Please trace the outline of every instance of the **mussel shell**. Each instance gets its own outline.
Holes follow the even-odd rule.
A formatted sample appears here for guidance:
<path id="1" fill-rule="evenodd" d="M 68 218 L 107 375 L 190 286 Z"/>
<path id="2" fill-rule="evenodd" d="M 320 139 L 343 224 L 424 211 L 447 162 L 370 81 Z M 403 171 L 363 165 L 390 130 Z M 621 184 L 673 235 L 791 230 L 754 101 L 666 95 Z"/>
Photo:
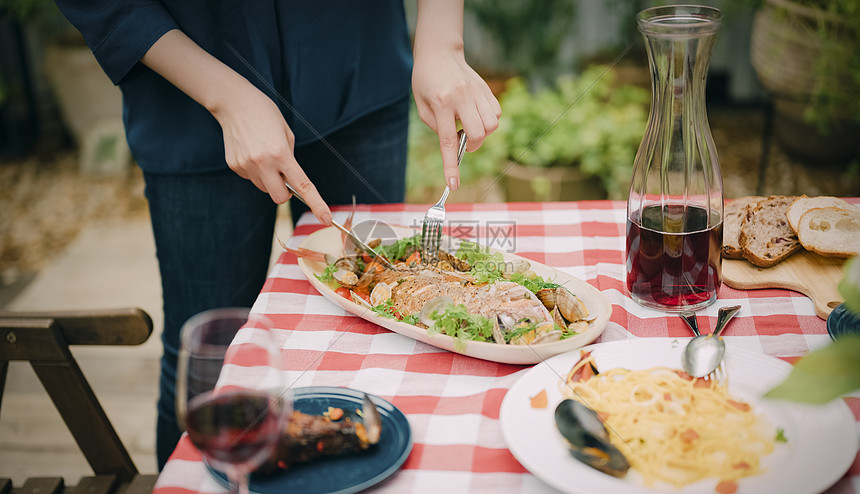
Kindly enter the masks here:
<path id="1" fill-rule="evenodd" d="M 555 408 L 555 419 L 558 430 L 567 441 L 569 449 L 574 457 L 591 467 L 615 477 L 623 477 L 630 468 L 630 464 L 621 452 L 609 442 L 608 434 L 601 420 L 594 411 L 577 401 L 570 399 L 565 399 Z"/>

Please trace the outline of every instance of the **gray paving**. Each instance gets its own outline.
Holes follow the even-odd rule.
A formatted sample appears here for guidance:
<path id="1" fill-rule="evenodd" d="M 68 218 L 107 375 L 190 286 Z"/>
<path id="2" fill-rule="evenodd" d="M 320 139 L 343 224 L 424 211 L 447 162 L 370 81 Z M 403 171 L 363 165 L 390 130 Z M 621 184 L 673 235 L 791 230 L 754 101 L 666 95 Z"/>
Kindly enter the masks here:
<path id="1" fill-rule="evenodd" d="M 73 353 L 139 470 L 144 473 L 156 473 L 156 465 L 154 453 L 155 407 L 157 396 L 158 361 L 161 353 L 159 337 L 162 325 L 161 292 L 153 238 L 148 219 L 90 225 L 48 266 L 7 305 L 7 310 L 52 310 L 139 307 L 151 314 L 156 327 L 148 342 L 136 347 L 76 347 Z M 37 476 L 62 476 L 68 485 L 76 485 L 80 477 L 93 474 L 73 438 L 27 363 L 11 362 L 0 415 L 0 477 L 12 477 L 14 485 L 20 486 L 26 478 Z M 283 241 L 291 232 L 289 221 L 279 220 L 278 232 Z M 281 251 L 276 247 L 272 258 Z"/>

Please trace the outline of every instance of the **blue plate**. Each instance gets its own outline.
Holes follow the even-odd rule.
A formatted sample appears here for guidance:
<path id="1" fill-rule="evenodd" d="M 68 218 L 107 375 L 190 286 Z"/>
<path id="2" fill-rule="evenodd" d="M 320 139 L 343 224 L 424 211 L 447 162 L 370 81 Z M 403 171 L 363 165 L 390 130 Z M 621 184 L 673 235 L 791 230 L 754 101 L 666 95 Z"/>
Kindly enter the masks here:
<path id="1" fill-rule="evenodd" d="M 315 493 L 335 493 L 344 494 L 357 492 L 368 488 L 384 480 L 398 470 L 410 453 L 412 445 L 411 429 L 405 415 L 391 403 L 373 395 L 368 395 L 379 410 L 382 420 L 382 433 L 379 443 L 361 453 L 323 459 L 308 463 L 291 465 L 288 470 L 268 475 L 252 474 L 249 483 L 249 491 L 256 494 Z M 365 393 L 357 390 L 335 387 L 303 387 L 294 389 L 294 409 L 304 413 L 320 415 L 331 407 L 344 409 L 345 415 L 356 417 L 355 410 L 361 408 Z M 230 484 L 225 474 L 214 469 L 206 462 L 207 468 L 219 483 L 229 488 Z"/>
<path id="2" fill-rule="evenodd" d="M 854 313 L 848 310 L 844 304 L 841 304 L 833 309 L 827 319 L 826 326 L 829 334 L 834 341 L 842 335 L 855 333 L 860 334 L 860 314 Z"/>

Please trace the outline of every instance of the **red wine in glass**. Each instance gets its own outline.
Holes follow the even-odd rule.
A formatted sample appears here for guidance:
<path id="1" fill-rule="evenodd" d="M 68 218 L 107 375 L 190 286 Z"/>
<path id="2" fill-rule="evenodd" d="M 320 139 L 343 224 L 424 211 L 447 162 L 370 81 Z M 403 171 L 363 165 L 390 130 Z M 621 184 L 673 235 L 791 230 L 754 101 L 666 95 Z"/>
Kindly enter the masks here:
<path id="1" fill-rule="evenodd" d="M 246 389 L 239 389 L 217 393 L 205 393 L 195 397 L 189 403 L 186 418 L 186 426 L 190 439 L 214 468 L 221 470 L 236 468 L 243 470 L 250 470 L 263 462 L 267 458 L 279 436 L 280 412 L 269 393 L 261 392 Z"/>
<path id="2" fill-rule="evenodd" d="M 281 370 L 280 347 L 268 318 L 258 314 L 251 314 L 247 308 L 217 308 L 195 315 L 183 325 L 177 372 L 177 416 L 188 432 L 189 438 L 212 468 L 226 473 L 236 492 L 248 494 L 247 476 L 267 459 L 272 452 L 292 406 L 292 400 L 284 385 Z M 233 384 L 229 368 L 237 364 L 243 369 L 244 380 L 242 385 Z"/>
<path id="3" fill-rule="evenodd" d="M 640 212 L 635 212 L 627 221 L 626 267 L 627 275 L 626 285 L 632 298 L 644 306 L 665 310 L 684 310 L 701 308 L 715 301 L 721 281 L 721 269 L 722 221 L 709 222 L 708 213 L 703 207 L 678 204 L 658 205 L 648 205 Z"/>

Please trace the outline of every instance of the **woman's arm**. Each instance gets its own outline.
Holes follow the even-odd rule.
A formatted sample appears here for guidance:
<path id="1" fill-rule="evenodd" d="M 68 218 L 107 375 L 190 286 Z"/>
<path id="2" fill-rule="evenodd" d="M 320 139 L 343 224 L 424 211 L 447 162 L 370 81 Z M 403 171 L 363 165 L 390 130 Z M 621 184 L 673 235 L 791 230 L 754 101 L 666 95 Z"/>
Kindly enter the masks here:
<path id="1" fill-rule="evenodd" d="M 468 139 L 468 150 L 473 151 L 480 147 L 485 137 L 497 129 L 501 108 L 497 100 L 485 82 L 465 61 L 463 37 L 463 0 L 419 0 L 417 22 L 413 52 L 415 59 L 412 79 L 413 91 L 420 118 L 438 134 L 446 182 L 453 191 L 459 187 L 459 174 L 457 164 L 457 149 L 458 145 L 456 120 L 460 120 Z"/>
<path id="2" fill-rule="evenodd" d="M 209 111 L 222 126 L 226 163 L 241 177 L 251 180 L 259 189 L 269 194 L 276 204 L 287 202 L 290 196 L 283 181 L 290 183 L 305 199 L 314 215 L 324 224 L 330 224 L 331 212 L 294 157 L 294 135 L 274 102 L 242 76 L 205 51 L 178 29 L 169 31 L 157 40 L 141 58 L 141 62 L 162 76 Z"/>

